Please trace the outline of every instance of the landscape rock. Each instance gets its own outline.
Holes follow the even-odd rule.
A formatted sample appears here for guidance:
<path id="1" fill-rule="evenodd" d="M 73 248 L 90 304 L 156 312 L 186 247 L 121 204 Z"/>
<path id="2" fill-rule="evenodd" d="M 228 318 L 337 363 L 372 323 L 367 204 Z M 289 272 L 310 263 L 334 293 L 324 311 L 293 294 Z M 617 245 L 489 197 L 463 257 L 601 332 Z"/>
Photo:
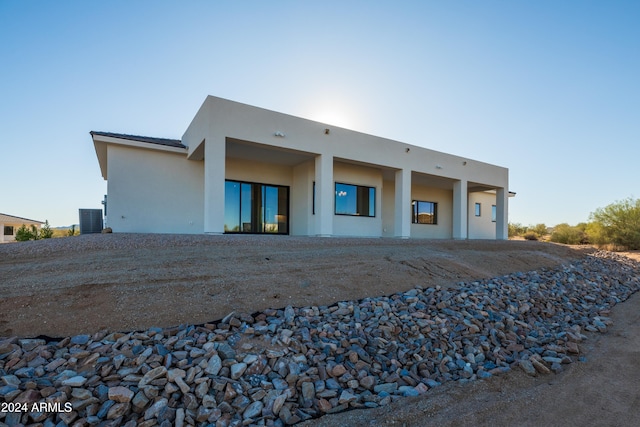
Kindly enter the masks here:
<path id="1" fill-rule="evenodd" d="M 597 252 L 578 261 L 553 269 L 515 273 L 500 277 L 459 284 L 453 288 L 418 287 L 399 294 L 339 302 L 334 305 L 268 309 L 252 315 L 233 312 L 222 321 L 126 333 L 79 335 L 49 341 L 39 338 L 0 338 L 0 398 L 7 402 L 71 402 L 73 411 L 56 414 L 37 411 L 23 417 L 12 413 L 0 418 L 0 423 L 12 425 L 26 422 L 38 425 L 179 425 L 288 425 L 328 413 L 338 412 L 351 408 L 375 408 L 407 396 L 417 396 L 448 381 L 474 381 L 519 368 L 531 376 L 556 373 L 580 354 L 579 344 L 588 338 L 584 331 L 605 332 L 611 326 L 610 309 L 640 289 L 640 269 L 637 263 L 607 252 Z"/>

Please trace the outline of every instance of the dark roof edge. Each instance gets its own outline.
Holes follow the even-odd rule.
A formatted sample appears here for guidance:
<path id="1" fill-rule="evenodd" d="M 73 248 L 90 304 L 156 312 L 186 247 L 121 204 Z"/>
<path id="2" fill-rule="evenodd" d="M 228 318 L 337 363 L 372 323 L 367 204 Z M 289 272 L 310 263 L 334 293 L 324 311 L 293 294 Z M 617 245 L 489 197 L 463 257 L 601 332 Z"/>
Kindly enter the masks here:
<path id="1" fill-rule="evenodd" d="M 2 213 L 0 213 L 0 215 L 2 215 L 13 218 L 26 221 L 38 223 L 44 224 L 45 222 L 40 221 L 16 216 Z"/>
<path id="2" fill-rule="evenodd" d="M 91 131 L 92 138 L 94 135 L 110 137 L 130 140 L 140 142 L 149 143 L 172 147 L 177 148 L 188 148 L 182 144 L 181 140 L 163 138 L 159 138 L 143 136 L 136 135 L 122 134 L 109 132 Z"/>

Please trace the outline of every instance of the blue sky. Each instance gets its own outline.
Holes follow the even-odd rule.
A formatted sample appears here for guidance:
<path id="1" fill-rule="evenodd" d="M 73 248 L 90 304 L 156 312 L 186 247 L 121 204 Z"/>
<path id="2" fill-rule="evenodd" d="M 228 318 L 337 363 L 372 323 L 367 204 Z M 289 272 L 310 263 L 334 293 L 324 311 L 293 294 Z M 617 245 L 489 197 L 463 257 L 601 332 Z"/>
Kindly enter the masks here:
<path id="1" fill-rule="evenodd" d="M 518 195 L 510 201 L 510 221 L 525 224 L 581 223 L 597 208 L 628 197 L 639 197 L 640 167 L 640 1 L 408 1 L 404 2 L 346 1 L 113 1 L 105 2 L 0 0 L 0 212 L 64 225 L 78 222 L 78 208 L 99 208 L 105 190 L 89 131 L 96 130 L 179 139 L 208 94 L 508 167 L 511 189 Z"/>

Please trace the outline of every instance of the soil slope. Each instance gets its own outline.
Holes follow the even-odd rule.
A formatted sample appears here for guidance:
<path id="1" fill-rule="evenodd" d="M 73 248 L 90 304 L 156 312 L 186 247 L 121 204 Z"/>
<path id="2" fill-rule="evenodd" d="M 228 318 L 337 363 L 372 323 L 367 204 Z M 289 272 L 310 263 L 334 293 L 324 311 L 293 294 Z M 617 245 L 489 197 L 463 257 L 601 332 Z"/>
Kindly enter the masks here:
<path id="1" fill-rule="evenodd" d="M 232 311 L 250 313 L 268 308 L 279 308 L 287 306 L 328 305 L 338 301 L 391 294 L 417 286 L 452 286 L 459 282 L 558 265 L 584 255 L 589 249 L 572 249 L 564 246 L 524 241 L 468 241 L 314 238 L 271 236 L 206 236 L 113 234 L 109 235 L 90 235 L 0 245 L 0 336 L 61 336 L 94 332 L 98 330 L 121 331 L 141 330 L 153 326 L 167 327 L 185 323 L 203 323 L 221 318 Z"/>

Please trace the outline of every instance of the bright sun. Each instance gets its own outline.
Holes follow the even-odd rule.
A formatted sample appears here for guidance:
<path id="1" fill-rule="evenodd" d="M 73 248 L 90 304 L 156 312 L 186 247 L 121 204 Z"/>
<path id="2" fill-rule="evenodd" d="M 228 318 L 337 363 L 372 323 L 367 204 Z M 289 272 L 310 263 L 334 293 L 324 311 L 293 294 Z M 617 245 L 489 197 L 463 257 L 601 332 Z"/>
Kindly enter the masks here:
<path id="1" fill-rule="evenodd" d="M 324 109 L 312 114 L 311 119 L 316 121 L 349 129 L 353 129 L 354 125 L 353 121 L 347 113 L 338 109 Z"/>

